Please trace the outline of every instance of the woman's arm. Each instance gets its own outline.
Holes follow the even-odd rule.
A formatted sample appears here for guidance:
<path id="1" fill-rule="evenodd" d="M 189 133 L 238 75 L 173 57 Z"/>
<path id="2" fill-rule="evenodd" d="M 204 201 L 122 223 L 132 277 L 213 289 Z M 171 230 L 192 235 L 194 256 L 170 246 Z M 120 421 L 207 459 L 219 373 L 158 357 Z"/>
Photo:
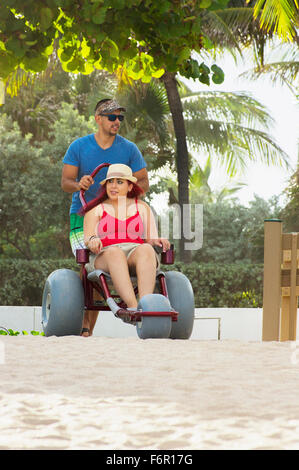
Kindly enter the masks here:
<path id="1" fill-rule="evenodd" d="M 86 213 L 84 217 L 84 242 L 87 248 L 94 253 L 97 254 L 101 251 L 102 247 L 102 243 L 96 232 L 97 225 L 101 217 L 99 213 L 99 207 L 97 206 Z"/>
<path id="2" fill-rule="evenodd" d="M 150 207 L 143 201 L 138 202 L 141 209 L 140 212 L 142 216 L 144 227 L 144 233 L 145 241 L 153 246 L 157 246 L 162 247 L 164 252 L 170 248 L 170 242 L 165 238 L 159 237 L 154 215 Z"/>

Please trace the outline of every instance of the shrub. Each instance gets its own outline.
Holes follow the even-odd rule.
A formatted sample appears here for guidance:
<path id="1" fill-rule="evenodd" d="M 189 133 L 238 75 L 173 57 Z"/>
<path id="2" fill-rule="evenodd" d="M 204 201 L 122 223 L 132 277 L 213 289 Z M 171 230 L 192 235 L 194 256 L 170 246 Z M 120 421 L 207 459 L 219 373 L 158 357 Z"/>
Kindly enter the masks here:
<path id="1" fill-rule="evenodd" d="M 191 282 L 194 291 L 195 299 L 195 306 L 198 308 L 210 308 L 229 307 L 233 308 L 240 307 L 262 307 L 263 277 L 263 265 L 241 264 L 200 264 L 193 262 L 188 265 L 178 262 L 171 266 L 167 267 L 167 270 L 178 270 L 185 274 Z"/>
<path id="2" fill-rule="evenodd" d="M 21 334 L 24 335 L 28 335 L 29 333 L 23 329 L 22 332 L 16 331 L 12 329 L 7 329 L 3 327 L 0 327 L 0 335 L 2 335 L 17 336 Z M 45 336 L 45 333 L 33 330 L 29 332 L 31 333 L 30 334 L 34 336 Z"/>
<path id="3" fill-rule="evenodd" d="M 7 259 L 2 259 L 0 262 L 0 305 L 12 305 L 16 306 L 21 305 L 27 306 L 31 305 L 36 306 L 41 305 L 42 301 L 42 295 L 45 281 L 49 274 L 54 270 L 62 268 L 73 269 L 79 271 L 79 267 L 76 264 L 75 259 L 51 260 L 41 260 Z"/>
<path id="4" fill-rule="evenodd" d="M 162 270 L 176 270 L 185 274 L 192 284 L 195 296 L 195 304 L 197 308 L 222 307 L 262 307 L 262 291 L 263 265 L 239 264 L 222 265 L 216 264 L 199 264 L 195 262 L 186 265 L 177 261 L 174 265 L 162 266 Z M 43 288 L 46 279 L 52 271 L 62 268 L 73 269 L 79 272 L 79 268 L 74 259 L 29 261 L 19 259 L 0 260 L 0 305 L 41 305 Z"/>

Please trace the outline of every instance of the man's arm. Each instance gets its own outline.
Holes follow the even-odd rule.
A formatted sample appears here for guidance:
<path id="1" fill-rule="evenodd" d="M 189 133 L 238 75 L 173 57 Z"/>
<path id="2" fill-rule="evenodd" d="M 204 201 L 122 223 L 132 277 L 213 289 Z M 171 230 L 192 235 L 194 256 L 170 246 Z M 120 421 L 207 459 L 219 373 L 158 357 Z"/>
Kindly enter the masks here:
<path id="1" fill-rule="evenodd" d="M 76 181 L 78 174 L 78 167 L 73 165 L 64 164 L 62 169 L 61 186 L 64 192 L 73 193 L 82 189 L 87 191 L 94 182 L 93 178 L 89 175 L 85 175 L 81 178 L 79 182 Z"/>
<path id="2" fill-rule="evenodd" d="M 132 174 L 137 178 L 137 183 L 145 193 L 149 190 L 149 186 L 148 173 L 146 169 L 147 168 L 144 168 Z"/>

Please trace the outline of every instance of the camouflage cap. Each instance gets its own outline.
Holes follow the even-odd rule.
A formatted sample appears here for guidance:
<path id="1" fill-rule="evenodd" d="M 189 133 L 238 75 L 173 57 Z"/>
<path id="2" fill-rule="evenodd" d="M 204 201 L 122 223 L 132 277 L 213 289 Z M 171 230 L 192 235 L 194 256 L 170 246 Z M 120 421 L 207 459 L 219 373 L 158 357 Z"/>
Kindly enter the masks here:
<path id="1" fill-rule="evenodd" d="M 98 105 L 100 106 L 96 107 L 96 114 L 101 114 L 103 113 L 108 114 L 116 110 L 124 111 L 125 113 L 126 109 L 119 104 L 116 100 L 111 99 L 100 104 Z"/>

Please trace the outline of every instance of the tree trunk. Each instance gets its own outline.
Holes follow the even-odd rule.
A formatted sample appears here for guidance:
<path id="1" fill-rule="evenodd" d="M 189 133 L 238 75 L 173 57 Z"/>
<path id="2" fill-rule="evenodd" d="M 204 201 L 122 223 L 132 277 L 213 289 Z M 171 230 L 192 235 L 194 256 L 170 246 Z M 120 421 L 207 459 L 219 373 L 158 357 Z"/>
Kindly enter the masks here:
<path id="1" fill-rule="evenodd" d="M 181 210 L 181 227 L 180 250 L 180 260 L 186 262 L 191 262 L 191 251 L 185 249 L 184 225 L 190 224 L 187 226 L 191 228 L 191 221 L 189 215 L 189 210 L 186 210 L 189 204 L 189 162 L 185 127 L 183 113 L 183 109 L 181 99 L 178 90 L 177 82 L 174 73 L 165 72 L 162 78 L 167 93 L 169 106 L 171 111 L 175 135 L 176 137 L 176 162 L 178 181 L 178 197 Z"/>

